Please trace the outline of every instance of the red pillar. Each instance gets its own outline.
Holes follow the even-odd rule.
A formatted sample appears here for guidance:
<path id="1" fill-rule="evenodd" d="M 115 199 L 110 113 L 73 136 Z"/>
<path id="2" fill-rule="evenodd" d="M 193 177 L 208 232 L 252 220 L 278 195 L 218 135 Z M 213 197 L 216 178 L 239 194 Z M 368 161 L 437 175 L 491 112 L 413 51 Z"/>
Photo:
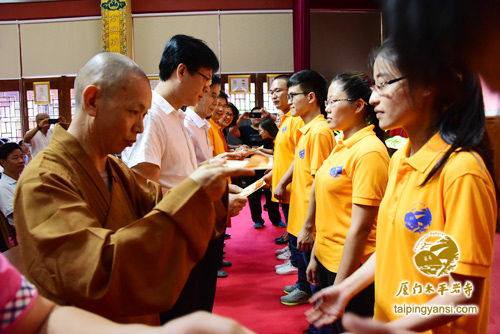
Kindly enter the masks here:
<path id="1" fill-rule="evenodd" d="M 310 68 L 310 0 L 293 0 L 293 24 L 294 58 L 294 71 L 297 72 L 301 70 Z"/>

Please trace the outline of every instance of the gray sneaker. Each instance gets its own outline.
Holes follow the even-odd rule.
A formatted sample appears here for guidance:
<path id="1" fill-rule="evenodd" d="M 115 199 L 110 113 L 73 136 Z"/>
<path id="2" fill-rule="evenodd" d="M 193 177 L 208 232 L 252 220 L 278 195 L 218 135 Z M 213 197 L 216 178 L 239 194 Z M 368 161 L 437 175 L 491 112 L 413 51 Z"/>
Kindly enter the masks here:
<path id="1" fill-rule="evenodd" d="M 288 285 L 284 287 L 283 291 L 285 294 L 289 294 L 294 290 L 296 289 L 297 285 L 297 283 L 296 283 L 292 285 Z"/>
<path id="2" fill-rule="evenodd" d="M 296 288 L 289 294 L 281 297 L 280 296 L 280 300 L 282 304 L 289 306 L 293 306 L 301 304 L 308 303 L 308 299 L 313 295 L 311 293 L 305 292 Z"/>

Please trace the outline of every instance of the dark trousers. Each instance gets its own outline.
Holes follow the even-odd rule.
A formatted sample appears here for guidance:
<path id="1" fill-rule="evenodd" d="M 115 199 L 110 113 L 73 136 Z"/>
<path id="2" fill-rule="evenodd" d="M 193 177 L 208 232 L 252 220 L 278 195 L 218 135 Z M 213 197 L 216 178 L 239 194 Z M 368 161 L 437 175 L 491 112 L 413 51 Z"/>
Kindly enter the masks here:
<path id="1" fill-rule="evenodd" d="M 297 238 L 289 233 L 289 245 L 291 253 L 291 257 L 292 265 L 294 262 L 293 258 L 295 255 L 295 262 L 297 263 L 298 273 L 298 279 L 296 283 L 298 289 L 306 292 L 314 294 L 320 290 L 320 288 L 316 286 L 311 286 L 307 280 L 307 273 L 306 275 L 307 267 L 310 262 L 311 252 L 302 252 L 297 249 Z M 309 324 L 309 331 L 314 334 L 320 334 L 319 330 L 313 324 Z"/>
<path id="2" fill-rule="evenodd" d="M 171 310 L 160 313 L 160 321 L 163 324 L 171 320 L 198 310 L 212 311 L 216 291 L 217 273 L 222 259 L 224 240 L 224 233 L 218 239 L 211 240 L 204 257 L 198 262 L 192 270 L 186 283 L 177 301 Z"/>
<path id="3" fill-rule="evenodd" d="M 373 283 L 352 298 L 346 307 L 346 312 L 351 312 L 364 317 L 373 317 L 374 311 L 374 285 Z M 318 263 L 318 276 L 321 288 L 325 288 L 333 285 L 337 274 L 328 270 L 316 259 Z M 331 325 L 323 326 L 320 330 L 320 334 L 338 333 L 342 333 L 345 331 L 343 327 L 340 318 L 336 322 Z"/>
<path id="4" fill-rule="evenodd" d="M 309 255 L 310 260 L 310 252 L 303 253 L 297 249 L 297 237 L 293 236 L 294 235 L 289 234 L 289 246 L 291 253 L 291 257 L 294 257 L 294 259 L 291 259 L 293 265 L 294 261 L 297 265 L 298 271 L 298 275 L 297 286 L 299 290 L 304 291 L 310 293 L 311 291 L 311 287 L 307 280 L 306 272 L 309 261 L 308 259 L 306 263 L 306 259 Z"/>
<path id="5" fill-rule="evenodd" d="M 286 223 L 288 223 L 289 209 L 290 204 L 289 206 L 289 204 L 281 203 L 280 204 L 285 220 Z"/>
<path id="6" fill-rule="evenodd" d="M 280 212 L 279 211 L 279 203 L 272 201 L 272 196 L 270 188 L 264 189 L 263 188 L 259 190 L 248 196 L 248 201 L 251 213 L 252 221 L 255 223 L 259 222 L 264 223 L 262 216 L 262 205 L 261 201 L 262 197 L 262 193 L 264 193 L 268 214 L 270 220 L 273 224 L 277 224 L 282 221 Z M 264 176 L 264 171 L 258 170 L 254 176 L 250 177 L 241 177 L 239 185 L 243 188 L 253 183 Z"/>
<path id="7" fill-rule="evenodd" d="M 267 210 L 270 221 L 274 224 L 278 224 L 281 220 L 281 215 L 279 211 L 279 203 L 271 201 L 272 195 L 269 189 L 261 189 L 248 196 L 248 201 L 251 213 L 253 223 L 260 222 L 264 223 L 262 216 L 262 202 L 261 204 L 262 193 L 264 193 Z"/>

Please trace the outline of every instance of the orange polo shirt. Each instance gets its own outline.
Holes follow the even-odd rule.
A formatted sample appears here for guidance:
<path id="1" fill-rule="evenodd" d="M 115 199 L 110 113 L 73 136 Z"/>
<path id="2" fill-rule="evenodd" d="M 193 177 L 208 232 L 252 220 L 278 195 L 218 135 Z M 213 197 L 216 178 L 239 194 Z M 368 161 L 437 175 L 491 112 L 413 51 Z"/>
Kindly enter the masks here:
<path id="1" fill-rule="evenodd" d="M 226 152 L 224 144 L 223 136 L 220 135 L 221 129 L 221 127 L 211 119 L 209 119 L 210 127 L 207 134 L 213 149 L 213 155 L 214 157 L 222 153 Z"/>
<path id="2" fill-rule="evenodd" d="M 449 278 L 448 274 L 438 277 L 434 274 L 428 275 L 421 272 L 423 268 L 429 271 L 443 255 L 447 255 L 454 247 L 443 248 L 435 243 L 447 235 L 455 242 L 459 252 L 456 263 L 446 262 L 450 271 L 457 274 L 485 278 L 478 314 L 463 316 L 452 322 L 428 332 L 433 333 L 487 333 L 489 310 L 490 279 L 497 208 L 495 198 L 494 183 L 481 158 L 477 153 L 465 152 L 454 153 L 448 160 L 443 168 L 424 186 L 420 186 L 426 177 L 450 145 L 446 144 L 437 132 L 420 150 L 409 158 L 410 142 L 393 155 L 389 168 L 389 179 L 385 195 L 379 209 L 376 246 L 375 296 L 375 317 L 383 321 L 391 321 L 403 315 L 395 313 L 394 305 L 405 304 L 423 305 L 437 295 L 438 284 L 445 283 L 450 291 L 441 293 L 451 293 L 453 288 L 448 285 Z M 429 266 L 417 268 L 417 255 L 425 250 L 424 259 Z M 419 285 L 426 287 L 428 283 L 434 289 L 434 293 L 420 293 Z M 409 289 L 404 293 L 403 282 L 408 282 Z M 425 247 L 437 247 L 426 252 Z M 464 293 L 463 287 L 459 292 Z"/>
<path id="3" fill-rule="evenodd" d="M 328 124 L 323 115 L 319 115 L 300 129 L 301 135 L 295 150 L 295 154 L 289 216 L 287 232 L 297 237 L 303 225 L 307 212 L 311 187 L 316 173 L 323 163 L 324 160 L 329 156 L 335 145 L 335 140 L 333 131 L 329 129 Z"/>
<path id="4" fill-rule="evenodd" d="M 278 133 L 276 137 L 275 142 L 273 165 L 272 185 L 272 189 L 275 189 L 277 185 L 287 171 L 294 160 L 295 152 L 295 148 L 301 133 L 299 129 L 305 125 L 301 117 L 292 117 L 290 111 L 281 117 L 281 122 Z M 285 197 L 281 202 L 288 204 L 290 201 L 291 182 L 287 187 Z M 275 198 L 273 193 L 272 200 L 278 202 Z"/>
<path id="5" fill-rule="evenodd" d="M 316 174 L 315 182 L 316 215 L 315 224 L 316 228 L 315 255 L 324 267 L 332 272 L 337 273 L 340 263 L 346 238 L 351 225 L 352 204 L 372 206 L 379 206 L 384 194 L 387 183 L 389 159 L 387 148 L 377 137 L 373 130 L 374 126 L 370 125 L 360 130 L 344 142 L 341 138 L 331 153 Z M 375 250 L 376 220 L 367 239 L 361 263 L 365 262 Z"/>

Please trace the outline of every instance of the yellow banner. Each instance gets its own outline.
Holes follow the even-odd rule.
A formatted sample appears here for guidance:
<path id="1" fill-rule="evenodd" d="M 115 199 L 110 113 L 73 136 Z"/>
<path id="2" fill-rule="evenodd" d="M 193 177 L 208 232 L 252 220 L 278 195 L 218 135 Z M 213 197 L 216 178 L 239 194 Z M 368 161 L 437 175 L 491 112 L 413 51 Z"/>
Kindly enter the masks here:
<path id="1" fill-rule="evenodd" d="M 103 52 L 114 52 L 126 55 L 127 51 L 126 24 L 127 0 L 101 0 L 102 32 Z"/>

